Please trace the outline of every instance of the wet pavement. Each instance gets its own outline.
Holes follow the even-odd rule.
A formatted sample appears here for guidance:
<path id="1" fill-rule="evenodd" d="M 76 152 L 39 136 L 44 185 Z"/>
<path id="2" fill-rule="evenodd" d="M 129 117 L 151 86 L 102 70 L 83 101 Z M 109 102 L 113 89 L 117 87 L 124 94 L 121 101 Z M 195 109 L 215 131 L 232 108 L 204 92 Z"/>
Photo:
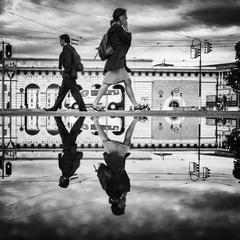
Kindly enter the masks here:
<path id="1" fill-rule="evenodd" d="M 238 239 L 240 187 L 240 167 L 239 147 L 240 142 L 239 117 L 217 118 L 205 117 L 199 118 L 164 116 L 142 117 L 72 116 L 3 116 L 1 120 L 1 147 L 2 173 L 0 182 L 1 234 L 7 239 L 144 239 L 148 237 L 152 239 Z"/>

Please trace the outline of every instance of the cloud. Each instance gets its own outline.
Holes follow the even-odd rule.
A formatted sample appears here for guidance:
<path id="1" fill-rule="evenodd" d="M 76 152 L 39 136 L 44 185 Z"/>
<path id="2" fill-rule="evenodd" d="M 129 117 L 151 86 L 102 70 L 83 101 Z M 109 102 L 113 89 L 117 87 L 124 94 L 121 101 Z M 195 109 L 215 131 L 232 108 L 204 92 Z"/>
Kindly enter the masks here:
<path id="1" fill-rule="evenodd" d="M 198 8 L 193 9 L 188 12 L 184 16 L 186 20 L 189 19 L 199 24 L 204 24 L 208 26 L 226 27 L 233 26 L 239 26 L 240 24 L 239 11 L 240 13 L 240 4 L 235 4 L 234 2 L 226 5 L 226 2 L 223 1 L 221 4 L 212 4 L 201 6 Z"/>
<path id="2" fill-rule="evenodd" d="M 188 23 L 184 23 L 178 22 L 179 23 L 163 24 L 151 25 L 151 24 L 143 26 L 133 26 L 132 29 L 134 33 L 152 33 L 166 31 L 178 31 L 184 29 L 185 29 L 190 26 Z"/>
<path id="3" fill-rule="evenodd" d="M 0 16 L 4 11 L 4 9 L 6 5 L 6 1 L 5 0 L 1 0 L 0 3 Z"/>

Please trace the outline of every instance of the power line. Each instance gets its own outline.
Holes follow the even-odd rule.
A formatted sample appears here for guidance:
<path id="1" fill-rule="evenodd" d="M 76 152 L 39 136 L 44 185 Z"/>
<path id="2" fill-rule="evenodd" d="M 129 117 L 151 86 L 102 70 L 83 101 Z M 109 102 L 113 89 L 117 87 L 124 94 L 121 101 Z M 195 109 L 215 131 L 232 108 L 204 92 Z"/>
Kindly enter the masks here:
<path id="1" fill-rule="evenodd" d="M 35 2 L 31 2 L 24 0 L 23 1 L 28 3 L 30 4 L 34 4 L 42 6 L 51 8 L 63 11 L 72 13 L 81 15 L 90 17 L 97 18 L 105 20 L 109 20 L 108 21 L 111 19 L 106 17 L 94 15 L 83 13 L 82 13 L 75 11 L 61 8 L 52 6 L 45 4 Z"/>
<path id="2" fill-rule="evenodd" d="M 54 30 L 62 34 L 64 32 L 57 30 L 59 29 L 57 29 L 46 24 L 44 24 L 40 22 L 36 21 L 26 17 L 22 16 L 10 11 L 8 11 L 9 13 L 18 17 L 22 18 L 31 22 L 36 23 L 49 28 Z M 76 36 L 75 34 L 74 38 L 79 38 L 83 39 L 82 38 L 81 36 Z"/>
<path id="3" fill-rule="evenodd" d="M 28 2 L 30 1 L 22 0 L 24 1 L 31 4 L 34 4 L 42 6 L 51 8 L 63 11 L 72 13 L 81 15 L 90 17 L 97 18 L 105 20 L 108 20 L 108 22 L 111 18 L 95 15 L 88 14 L 82 13 L 75 11 L 61 8 L 53 6 L 52 6 L 45 4 L 33 2 Z M 185 35 L 173 33 L 171 33 L 168 31 L 163 31 L 166 33 L 170 35 L 179 36 L 186 38 L 190 38 L 192 39 L 195 37 L 191 36 Z M 129 23 L 130 26 L 140 27 L 141 26 L 137 25 Z"/>
<path id="4" fill-rule="evenodd" d="M 39 22 L 26 17 L 24 17 L 13 12 L 9 11 L 8 10 L 9 13 L 16 16 L 32 22 L 35 23 L 39 24 L 43 26 L 47 27 L 60 33 L 64 33 L 62 32 L 57 29 L 46 24 L 41 23 Z"/>
<path id="5" fill-rule="evenodd" d="M 10 30 L 8 31 L 12 30 L 19 31 L 23 31 L 37 33 L 45 34 L 58 35 L 55 33 L 51 32 L 39 31 L 27 29 L 20 28 L 16 28 L 8 27 L 4 26 L 3 28 L 0 26 L 0 30 L 1 28 L 4 30 Z"/>

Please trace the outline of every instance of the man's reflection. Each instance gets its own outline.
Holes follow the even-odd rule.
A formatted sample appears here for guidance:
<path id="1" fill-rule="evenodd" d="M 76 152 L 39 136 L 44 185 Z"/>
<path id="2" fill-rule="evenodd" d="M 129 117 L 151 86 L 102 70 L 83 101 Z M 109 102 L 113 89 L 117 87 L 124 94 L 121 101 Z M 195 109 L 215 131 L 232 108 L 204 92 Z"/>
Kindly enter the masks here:
<path id="1" fill-rule="evenodd" d="M 126 158 L 131 154 L 128 153 L 131 143 L 131 138 L 136 124 L 138 120 L 134 118 L 132 122 L 126 131 L 125 138 L 123 142 L 116 141 L 109 139 L 107 135 L 101 127 L 99 123 L 97 118 L 95 118 L 94 121 L 99 136 L 103 142 L 103 146 L 105 151 L 103 155 L 106 165 L 102 163 L 98 165 L 97 173 L 100 183 L 102 187 L 105 191 L 109 197 L 109 202 L 111 206 L 112 213 L 115 215 L 119 215 L 124 214 L 126 205 L 126 198 L 127 194 L 130 190 L 130 180 L 125 170 L 125 164 Z"/>
<path id="2" fill-rule="evenodd" d="M 67 188 L 69 185 L 70 177 L 72 177 L 73 176 L 80 165 L 80 161 L 83 157 L 83 153 L 77 151 L 77 147 L 76 140 L 78 135 L 82 132 L 81 128 L 83 124 L 85 117 L 79 117 L 77 121 L 76 121 L 71 129 L 70 134 L 67 130 L 61 118 L 62 117 L 54 117 L 62 140 L 63 148 L 62 154 L 60 153 L 58 157 L 59 168 L 61 169 L 62 173 L 61 177 L 59 179 L 59 186 L 63 188 Z"/>

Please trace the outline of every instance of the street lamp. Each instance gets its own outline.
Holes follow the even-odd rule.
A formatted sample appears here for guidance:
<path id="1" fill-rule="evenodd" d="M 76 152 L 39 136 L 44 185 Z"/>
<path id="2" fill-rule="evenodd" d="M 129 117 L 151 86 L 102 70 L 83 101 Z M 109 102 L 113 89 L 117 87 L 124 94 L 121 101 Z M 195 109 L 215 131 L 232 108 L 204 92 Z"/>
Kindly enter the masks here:
<path id="1" fill-rule="evenodd" d="M 191 51 L 191 58 L 198 58 L 199 56 L 199 91 L 198 95 L 199 99 L 199 109 L 201 109 L 201 66 L 202 68 L 201 63 L 201 58 L 202 44 L 201 40 L 197 38 L 195 38 L 192 40 Z"/>
<path id="2" fill-rule="evenodd" d="M 6 110 L 5 109 L 5 74 L 6 70 L 5 61 L 5 53 L 7 58 L 11 58 L 12 56 L 12 46 L 10 44 L 3 41 L 0 44 L 2 47 L 1 53 L 0 56 L 1 57 L 0 62 L 2 65 L 2 111 Z M 6 45 L 6 50 L 5 48 Z"/>
<path id="3" fill-rule="evenodd" d="M 202 66 L 202 41 L 198 38 L 194 38 L 192 41 L 191 47 L 190 50 L 190 57 L 193 58 L 198 58 L 199 56 L 199 95 L 198 93 L 199 99 L 199 109 L 201 109 L 201 84 Z M 212 42 L 211 44 L 208 40 L 204 40 L 204 53 L 206 53 L 206 54 L 212 51 Z"/>

